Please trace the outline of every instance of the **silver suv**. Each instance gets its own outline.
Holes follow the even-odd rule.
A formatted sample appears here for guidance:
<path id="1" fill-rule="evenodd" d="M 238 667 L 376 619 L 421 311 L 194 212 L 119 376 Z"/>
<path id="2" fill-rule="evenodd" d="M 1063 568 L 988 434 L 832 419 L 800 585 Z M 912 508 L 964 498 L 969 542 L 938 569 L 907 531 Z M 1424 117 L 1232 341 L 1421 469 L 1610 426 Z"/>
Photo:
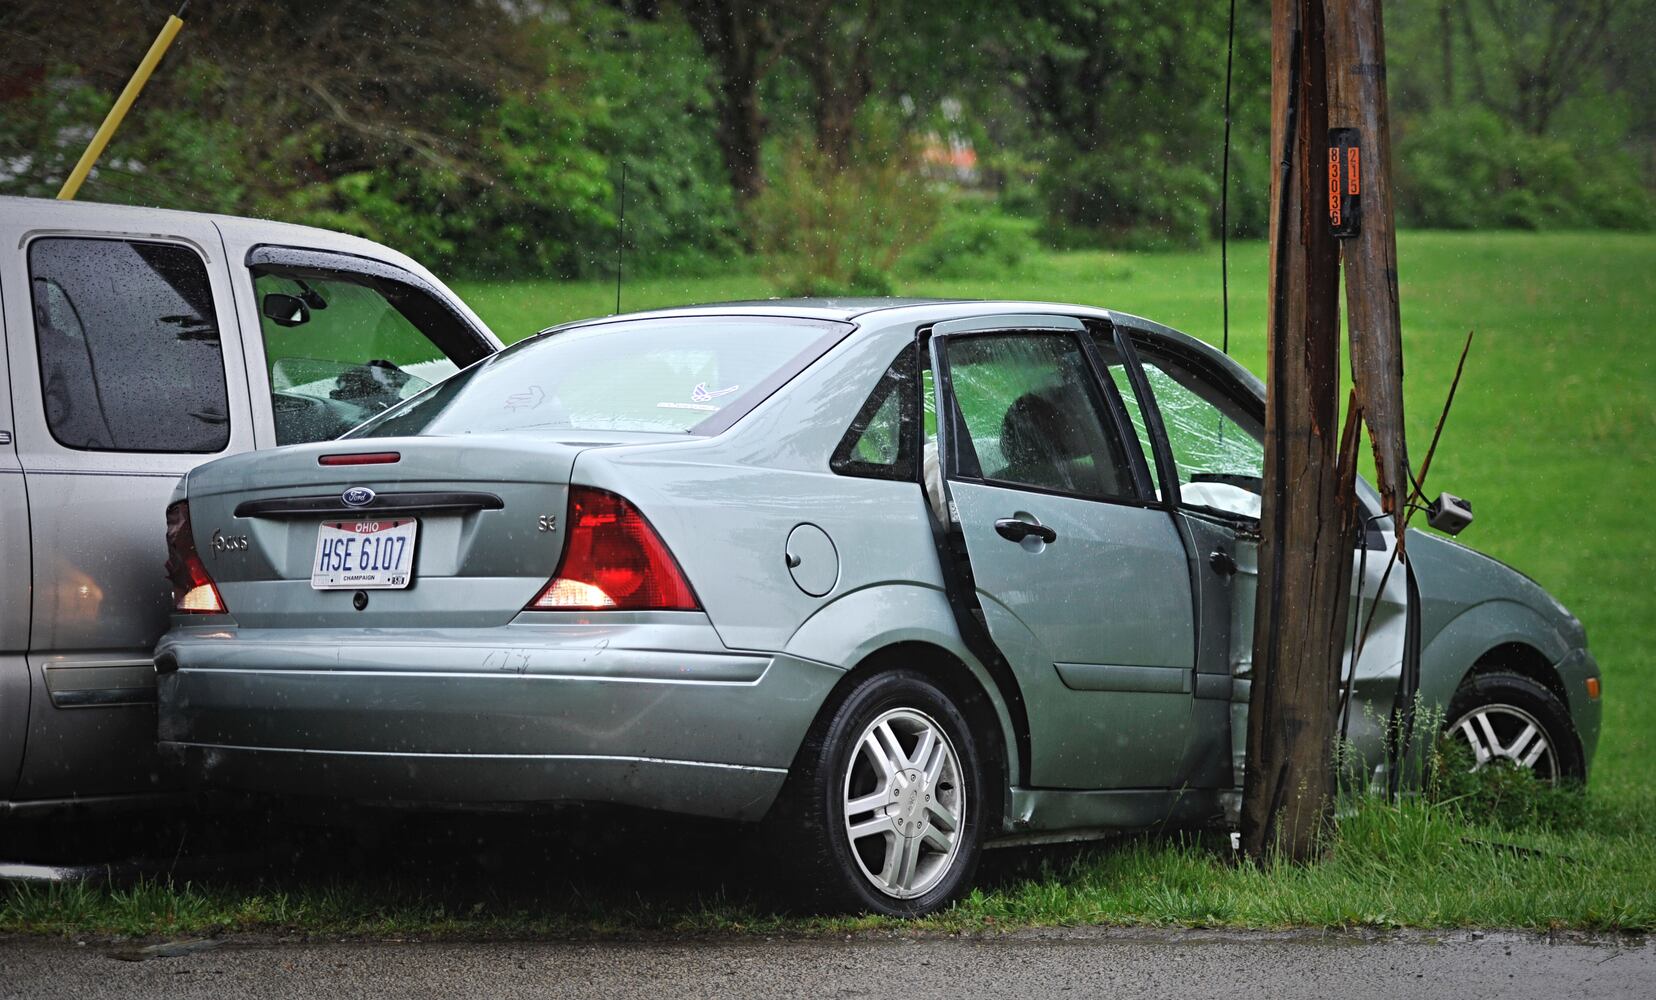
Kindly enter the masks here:
<path id="1" fill-rule="evenodd" d="M 323 230 L 241 218 L 40 199 L 0 198 L 0 588 L 0 815 L 49 812 L 65 806 L 142 804 L 174 790 L 157 762 L 153 647 L 166 626 L 170 601 L 163 528 L 165 506 L 179 478 L 201 462 L 247 450 L 328 439 L 501 347 L 484 323 L 435 277 L 410 258 L 372 242 Z M 232 547 L 245 542 L 217 536 L 210 545 Z"/>

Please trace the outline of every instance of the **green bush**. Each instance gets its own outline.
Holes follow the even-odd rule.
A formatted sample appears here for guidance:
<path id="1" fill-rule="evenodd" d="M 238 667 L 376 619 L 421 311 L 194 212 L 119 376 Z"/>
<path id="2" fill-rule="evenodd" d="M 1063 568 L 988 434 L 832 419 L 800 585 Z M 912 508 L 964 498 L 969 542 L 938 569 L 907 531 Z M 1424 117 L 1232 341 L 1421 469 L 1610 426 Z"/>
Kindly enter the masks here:
<path id="1" fill-rule="evenodd" d="M 287 216 L 381 240 L 415 255 L 442 272 L 475 277 L 537 276 L 604 277 L 614 274 L 620 171 L 627 166 L 625 265 L 628 274 L 706 273 L 739 255 L 737 214 L 712 135 L 711 100 L 699 47 L 683 22 L 667 17 L 652 23 L 630 20 L 618 11 L 597 7 L 573 12 L 569 23 L 550 29 L 548 81 L 539 92 L 505 95 L 497 107 L 482 110 L 469 161 L 451 166 L 407 159 L 344 175 L 294 193 Z"/>
<path id="2" fill-rule="evenodd" d="M 627 167 L 626 268 L 629 274 L 709 272 L 741 254 L 739 218 L 717 147 L 707 59 L 676 7 L 653 19 L 635 18 L 607 4 L 578 5 L 558 17 L 523 21 L 529 58 L 545 68 L 524 87 L 438 87 L 422 97 L 417 123 L 406 127 L 393 112 L 354 130 L 323 114 L 298 86 L 275 93 L 250 84 L 243 69 L 178 51 L 129 116 L 81 196 L 86 199 L 253 215 L 337 229 L 389 243 L 445 274 L 464 277 L 609 277 L 615 266 L 617 190 L 622 163 Z M 103 78 L 67 64 L 47 67 L 39 84 L 0 98 L 0 193 L 51 196 L 115 96 L 87 81 Z"/>
<path id="3" fill-rule="evenodd" d="M 1040 181 L 1054 243 L 1064 248 L 1105 245 L 1129 249 L 1181 249 L 1197 247 L 1209 230 L 1218 194 L 1218 178 L 1206 164 L 1175 163 L 1161 153 L 1154 137 L 1148 137 L 1133 146 L 1107 146 L 1087 152 L 1078 152 L 1050 163 Z"/>
<path id="4" fill-rule="evenodd" d="M 957 206 L 946 213 L 938 227 L 928 239 L 909 252 L 902 260 L 901 272 L 906 275 L 931 278 L 995 278 L 1014 273 L 1040 249 L 1032 233 L 1038 224 L 1034 221 L 1000 214 L 994 206 L 982 204 Z"/>
<path id="5" fill-rule="evenodd" d="M 479 147 L 469 164 L 444 164 L 406 158 L 335 177 L 294 191 L 286 198 L 285 218 L 359 234 L 402 249 L 442 273 L 476 276 L 531 274 L 577 276 L 601 271 L 598 255 L 613 261 L 615 205 L 610 163 L 596 148 L 592 112 L 548 88 L 545 93 L 510 97 L 478 127 Z"/>
<path id="6" fill-rule="evenodd" d="M 909 144 L 876 114 L 862 132 L 865 137 L 853 162 L 840 167 L 801 137 L 781 145 L 768 170 L 769 184 L 752 206 L 752 235 L 766 275 L 784 296 L 888 295 L 893 291 L 893 270 L 906 251 L 930 237 L 940 215 L 940 202 L 917 171 Z"/>
<path id="7" fill-rule="evenodd" d="M 594 147 L 607 157 L 609 179 L 617 180 L 622 163 L 627 169 L 625 220 L 627 274 L 706 274 L 722 270 L 744 252 L 740 215 L 715 138 L 716 114 L 708 64 L 697 39 L 674 7 L 665 4 L 656 20 L 628 17 L 618 4 L 571 8 L 581 32 L 563 52 L 586 78 L 585 91 L 598 113 L 593 126 Z M 582 273 L 611 274 L 613 241 L 609 241 L 596 267 L 590 258 L 581 262 Z"/>
<path id="8" fill-rule="evenodd" d="M 1486 109 L 1460 106 L 1429 114 L 1403 131 L 1397 150 L 1398 176 L 1397 212 L 1403 225 L 1448 229 L 1501 228 L 1531 229 L 1582 228 L 1650 229 L 1656 222 L 1656 206 L 1640 181 L 1638 170 L 1625 154 L 1612 150 L 1586 151 L 1558 138 L 1528 135 Z"/>
<path id="9" fill-rule="evenodd" d="M 90 201 L 182 207 L 206 212 L 232 212 L 249 208 L 248 187 L 257 170 L 242 132 L 234 122 L 200 114 L 195 106 L 208 100 L 216 70 L 192 72 L 176 85 L 187 105 L 139 104 L 97 164 L 78 197 Z M 0 194 L 54 198 L 115 96 L 77 78 L 73 66 L 54 66 L 44 73 L 49 84 L 0 104 Z"/>

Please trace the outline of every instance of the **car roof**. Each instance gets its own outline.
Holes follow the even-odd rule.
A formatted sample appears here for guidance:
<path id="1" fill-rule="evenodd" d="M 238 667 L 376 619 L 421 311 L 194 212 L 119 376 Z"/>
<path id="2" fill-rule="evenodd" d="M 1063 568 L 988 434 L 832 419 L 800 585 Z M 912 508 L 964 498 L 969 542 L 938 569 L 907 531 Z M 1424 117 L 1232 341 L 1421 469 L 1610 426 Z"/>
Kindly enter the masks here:
<path id="1" fill-rule="evenodd" d="M 151 226 L 164 225 L 167 220 L 195 220 L 238 224 L 251 222 L 274 231 L 285 231 L 295 239 L 302 237 L 336 239 L 345 235 L 336 231 L 260 218 L 103 202 L 0 195 L 0 212 L 42 224 L 62 224 L 117 229 L 135 233 L 148 231 Z M 363 240 L 363 244 L 386 250 L 371 241 Z M 346 236 L 352 241 L 360 238 Z"/>
<path id="2" fill-rule="evenodd" d="M 130 237 L 176 235 L 168 232 L 182 222 L 211 223 L 227 236 L 235 235 L 253 242 L 307 246 L 383 259 L 430 280 L 436 280 L 421 264 L 399 251 L 367 239 L 332 230 L 252 217 L 89 201 L 12 196 L 0 196 L 0 214 L 33 230 L 86 230 Z"/>
<path id="3" fill-rule="evenodd" d="M 794 309 L 815 314 L 826 312 L 835 314 L 844 319 L 850 319 L 871 313 L 916 306 L 972 303 L 973 299 L 933 297 L 830 296 L 826 297 L 802 297 L 735 300 L 703 304 L 696 307 L 711 310 L 734 307 L 755 307 L 771 309 Z"/>
<path id="4" fill-rule="evenodd" d="M 866 329 L 913 323 L 917 325 L 971 316 L 1055 314 L 1103 320 L 1135 330 L 1161 340 L 1201 352 L 1258 395 L 1264 395 L 1264 381 L 1211 344 L 1160 323 L 1129 313 L 1087 305 L 1030 300 L 984 300 L 955 298 L 887 297 L 853 297 L 845 298 L 783 298 L 706 303 L 569 321 L 540 331 L 541 335 L 579 327 L 644 319 L 686 318 L 700 316 L 739 316 L 772 317 L 856 323 Z"/>
<path id="5" fill-rule="evenodd" d="M 908 297 L 821 297 L 817 298 L 783 298 L 714 302 L 587 318 L 561 323 L 541 331 L 545 333 L 574 327 L 644 319 L 681 318 L 700 316 L 756 316 L 851 322 L 878 317 L 882 321 L 899 322 L 906 321 L 933 322 L 965 315 L 1036 314 L 1051 313 L 1108 319 L 1112 313 L 1099 308 L 1068 303 L 1030 301 Z"/>

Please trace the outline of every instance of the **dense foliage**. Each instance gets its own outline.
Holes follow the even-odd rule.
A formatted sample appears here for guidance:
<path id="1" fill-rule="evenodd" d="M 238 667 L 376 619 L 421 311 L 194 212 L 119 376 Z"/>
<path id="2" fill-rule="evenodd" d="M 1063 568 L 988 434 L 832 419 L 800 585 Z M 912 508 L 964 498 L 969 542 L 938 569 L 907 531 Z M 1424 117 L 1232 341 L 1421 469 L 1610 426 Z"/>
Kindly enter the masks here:
<path id="1" fill-rule="evenodd" d="M 753 201 L 750 212 L 755 246 L 768 273 L 784 296 L 891 295 L 891 274 L 906 250 L 930 236 L 939 214 L 939 200 L 914 167 L 910 145 L 886 123 L 865 131 L 865 148 L 873 152 L 838 165 L 832 153 L 796 140 L 777 151 L 769 185 Z"/>
<path id="2" fill-rule="evenodd" d="M 269 216 L 354 231 L 404 248 L 451 274 L 603 277 L 615 268 L 621 173 L 626 172 L 625 268 L 637 274 L 706 270 L 754 250 L 788 289 L 882 289 L 894 274 L 965 274 L 1016 265 L 1032 239 L 1056 246 L 1181 247 L 1218 234 L 1228 4 L 1083 0 L 960 1 L 944 6 L 921 0 L 455 0 L 294 0 L 280 4 L 200 4 L 81 197 Z M 1406 226 L 1647 229 L 1656 223 L 1651 187 L 1656 168 L 1656 73 L 1636 45 L 1656 27 L 1656 0 L 1395 0 L 1386 7 L 1400 217 Z M 70 29 L 51 0 L 15 0 L 0 11 L 0 192 L 52 195 L 167 12 L 161 3 L 87 0 Z M 1268 5 L 1237 4 L 1229 224 L 1236 235 L 1263 235 L 1270 173 Z"/>

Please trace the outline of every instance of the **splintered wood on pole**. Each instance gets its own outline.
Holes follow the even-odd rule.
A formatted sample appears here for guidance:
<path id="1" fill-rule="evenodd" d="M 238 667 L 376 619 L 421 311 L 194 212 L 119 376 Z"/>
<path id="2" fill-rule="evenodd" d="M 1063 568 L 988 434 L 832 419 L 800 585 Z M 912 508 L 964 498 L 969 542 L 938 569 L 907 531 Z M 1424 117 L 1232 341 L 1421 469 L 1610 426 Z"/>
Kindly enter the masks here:
<path id="1" fill-rule="evenodd" d="M 1348 161 L 1339 177 L 1350 193 L 1361 200 L 1357 234 L 1341 240 L 1354 391 L 1371 440 L 1383 512 L 1392 514 L 1399 549 L 1404 543 L 1404 519 L 1399 514 L 1411 491 L 1410 467 L 1405 436 L 1402 386 L 1403 368 L 1386 76 L 1381 0 L 1327 0 L 1327 50 L 1330 128 L 1355 130 L 1356 145 L 1345 153 Z"/>
<path id="2" fill-rule="evenodd" d="M 1272 183 L 1271 292 L 1262 537 L 1241 830 L 1242 848 L 1251 857 L 1308 860 L 1315 856 L 1332 813 L 1335 771 L 1331 752 L 1351 577 L 1355 514 L 1354 475 L 1355 435 L 1347 434 L 1343 450 L 1339 424 L 1340 358 L 1338 304 L 1338 250 L 1328 222 L 1325 164 L 1328 120 L 1323 0 L 1272 0 L 1272 149 L 1283 157 Z"/>

